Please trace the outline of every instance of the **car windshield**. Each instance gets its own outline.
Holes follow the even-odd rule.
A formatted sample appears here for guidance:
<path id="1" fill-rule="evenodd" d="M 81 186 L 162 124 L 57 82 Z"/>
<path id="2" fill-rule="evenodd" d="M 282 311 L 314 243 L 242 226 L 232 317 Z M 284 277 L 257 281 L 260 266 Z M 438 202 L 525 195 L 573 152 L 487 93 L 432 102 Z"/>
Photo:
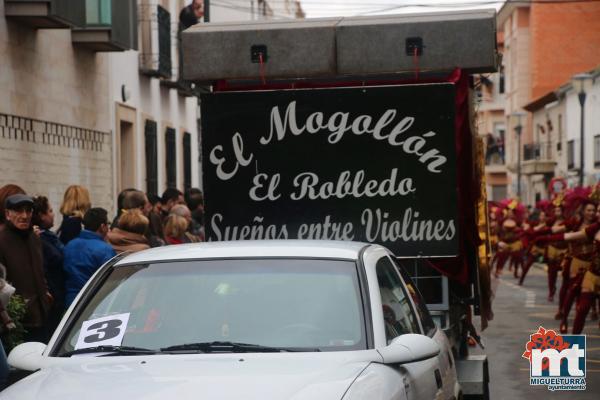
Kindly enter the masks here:
<path id="1" fill-rule="evenodd" d="M 365 329 L 355 261 L 318 259 L 239 259 L 165 262 L 114 267 L 102 285 L 91 298 L 83 299 L 88 303 L 69 325 L 55 356 L 94 347 L 119 346 L 155 350 L 186 344 L 219 342 L 252 344 L 273 347 L 330 351 L 366 349 Z"/>

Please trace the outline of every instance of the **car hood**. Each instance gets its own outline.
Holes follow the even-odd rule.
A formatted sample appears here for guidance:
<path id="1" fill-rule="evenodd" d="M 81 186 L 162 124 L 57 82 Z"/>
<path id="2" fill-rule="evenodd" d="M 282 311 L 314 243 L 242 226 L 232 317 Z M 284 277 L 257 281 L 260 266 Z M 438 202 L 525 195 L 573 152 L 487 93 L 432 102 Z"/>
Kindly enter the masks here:
<path id="1" fill-rule="evenodd" d="M 31 375 L 0 393 L 0 399 L 37 400 L 64 400 L 84 398 L 88 400 L 124 399 L 131 400 L 177 399 L 181 400 L 194 399 L 244 400 L 285 399 L 301 400 L 310 399 L 340 399 L 356 377 L 372 362 L 381 362 L 381 356 L 373 350 L 351 352 L 262 354 L 220 354 L 101 357 L 74 357 L 67 359 L 54 359 L 54 365 L 50 365 Z"/>

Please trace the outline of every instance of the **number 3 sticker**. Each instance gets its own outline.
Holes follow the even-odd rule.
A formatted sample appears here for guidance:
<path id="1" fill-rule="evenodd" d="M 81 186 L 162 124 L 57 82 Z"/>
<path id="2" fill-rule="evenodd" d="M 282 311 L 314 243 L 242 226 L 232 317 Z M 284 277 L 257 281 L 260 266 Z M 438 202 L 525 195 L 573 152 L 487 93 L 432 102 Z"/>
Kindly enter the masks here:
<path id="1" fill-rule="evenodd" d="M 121 345 L 129 319 L 130 313 L 123 313 L 94 319 L 83 322 L 82 326 L 75 349 L 79 349 L 99 346 L 104 345 L 110 345 L 117 346 Z"/>

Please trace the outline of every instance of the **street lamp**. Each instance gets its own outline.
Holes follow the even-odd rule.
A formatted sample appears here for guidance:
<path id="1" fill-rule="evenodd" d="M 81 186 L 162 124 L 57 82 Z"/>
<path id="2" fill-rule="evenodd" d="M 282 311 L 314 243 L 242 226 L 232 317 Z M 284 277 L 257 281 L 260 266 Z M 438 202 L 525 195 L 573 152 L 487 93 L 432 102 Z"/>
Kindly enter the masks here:
<path id="1" fill-rule="evenodd" d="M 520 200 L 521 196 L 521 144 L 522 122 L 522 118 L 526 117 L 526 113 L 519 111 L 513 112 L 510 116 L 515 124 L 514 128 L 517 138 L 517 196 Z"/>
<path id="2" fill-rule="evenodd" d="M 579 185 L 582 186 L 584 185 L 584 159 L 584 120 L 584 107 L 587 95 L 586 91 L 588 83 L 591 81 L 592 77 L 591 75 L 586 73 L 581 73 L 583 74 L 578 74 L 572 77 L 572 85 L 578 96 L 579 101 L 581 110 L 580 133 L 580 174 Z"/>

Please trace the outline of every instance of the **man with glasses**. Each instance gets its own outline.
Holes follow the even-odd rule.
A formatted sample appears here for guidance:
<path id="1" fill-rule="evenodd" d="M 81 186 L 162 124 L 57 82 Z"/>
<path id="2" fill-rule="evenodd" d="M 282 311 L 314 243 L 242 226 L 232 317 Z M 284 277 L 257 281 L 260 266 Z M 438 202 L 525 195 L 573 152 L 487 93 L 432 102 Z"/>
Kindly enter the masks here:
<path id="1" fill-rule="evenodd" d="M 6 267 L 6 278 L 16 289 L 16 293 L 24 298 L 27 305 L 27 311 L 22 322 L 27 332 L 24 340 L 29 341 L 47 342 L 49 338 L 49 333 L 46 326 L 46 322 L 51 301 L 44 275 L 41 240 L 33 231 L 31 222 L 33 206 L 33 199 L 29 196 L 22 194 L 15 194 L 5 199 L 5 211 L 6 225 L 4 229 L 0 231 L 0 263 Z M 1 321 L 6 327 L 11 321 Z"/>

